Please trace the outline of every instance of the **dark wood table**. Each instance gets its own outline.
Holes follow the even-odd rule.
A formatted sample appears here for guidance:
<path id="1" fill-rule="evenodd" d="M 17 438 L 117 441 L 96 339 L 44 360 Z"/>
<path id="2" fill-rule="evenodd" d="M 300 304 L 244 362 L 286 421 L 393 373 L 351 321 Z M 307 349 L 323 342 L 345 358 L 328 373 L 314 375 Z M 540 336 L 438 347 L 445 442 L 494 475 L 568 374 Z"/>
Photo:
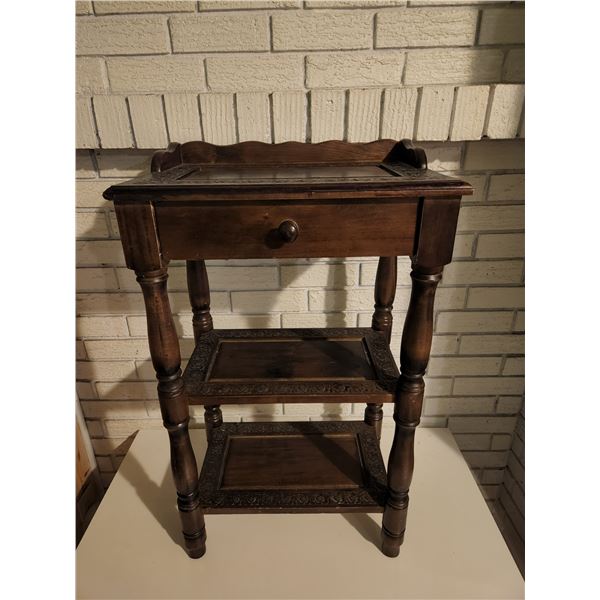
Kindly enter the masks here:
<path id="1" fill-rule="evenodd" d="M 435 291 L 445 265 L 451 261 L 461 196 L 473 193 L 470 184 L 428 170 L 425 153 L 407 141 L 382 140 L 366 144 L 332 141 L 314 145 L 292 142 L 274 145 L 252 142 L 220 147 L 198 141 L 172 145 L 152 157 L 151 174 L 109 187 L 104 194 L 115 206 L 127 267 L 135 271 L 145 299 L 150 350 L 157 377 L 161 412 L 170 440 L 172 469 L 188 556 L 199 559 L 205 551 L 204 513 L 277 512 L 383 512 L 382 552 L 397 557 L 404 535 L 413 465 L 414 432 L 420 418 L 426 369 L 431 347 Z M 213 330 L 205 259 L 346 257 L 380 256 L 375 283 L 375 307 L 371 328 Z M 365 402 L 365 421 L 223 423 L 220 404 Z M 170 260 L 186 260 L 188 289 L 193 315 L 195 349 L 183 374 L 180 368 L 180 349 L 167 294 L 167 268 Z M 403 331 L 399 372 L 389 347 L 396 282 L 396 257 L 401 254 L 412 257 L 412 292 Z M 204 404 L 208 446 L 200 476 L 188 433 L 189 404 Z M 395 435 L 386 471 L 379 446 L 383 402 L 394 402 Z"/>

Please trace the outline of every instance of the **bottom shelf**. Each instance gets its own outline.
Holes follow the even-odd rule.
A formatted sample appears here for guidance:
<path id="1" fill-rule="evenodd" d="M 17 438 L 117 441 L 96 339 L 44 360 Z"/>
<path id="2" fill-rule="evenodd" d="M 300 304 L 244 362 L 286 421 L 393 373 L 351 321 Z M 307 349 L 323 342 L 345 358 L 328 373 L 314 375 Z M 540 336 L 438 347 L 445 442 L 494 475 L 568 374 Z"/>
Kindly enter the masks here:
<path id="1" fill-rule="evenodd" d="M 361 421 L 324 422 L 226 423 L 214 430 L 205 457 L 199 480 L 200 500 L 206 513 L 378 512 L 382 512 L 386 495 L 386 471 L 374 429 Z"/>

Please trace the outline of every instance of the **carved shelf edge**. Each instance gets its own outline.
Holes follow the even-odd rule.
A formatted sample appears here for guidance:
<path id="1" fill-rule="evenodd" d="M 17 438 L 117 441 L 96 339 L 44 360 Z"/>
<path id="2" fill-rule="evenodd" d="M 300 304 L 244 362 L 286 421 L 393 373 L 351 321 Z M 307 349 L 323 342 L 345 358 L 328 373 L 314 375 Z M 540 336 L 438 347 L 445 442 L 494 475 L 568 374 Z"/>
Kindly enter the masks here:
<path id="1" fill-rule="evenodd" d="M 196 346 L 183 375 L 186 392 L 191 404 L 210 404 L 218 396 L 220 404 L 244 402 L 251 403 L 294 402 L 393 402 L 399 372 L 384 334 L 369 328 L 330 328 L 304 329 L 291 329 L 214 330 L 204 334 Z M 377 379 L 356 381 L 334 379 L 300 380 L 222 381 L 216 382 L 206 381 L 216 353 L 220 340 L 251 339 L 282 339 L 300 337 L 304 339 L 342 338 L 355 336 L 362 337 Z"/>
<path id="2" fill-rule="evenodd" d="M 267 513 L 354 512 L 382 512 L 387 496 L 386 472 L 378 441 L 373 427 L 361 421 L 327 421 L 321 422 L 227 423 L 213 430 L 199 479 L 199 499 L 206 513 L 246 513 L 250 512 Z M 226 467 L 225 463 L 230 436 L 266 436 L 272 438 L 295 434 L 306 435 L 349 434 L 356 436 L 359 447 L 361 468 L 363 473 L 363 486 L 356 489 L 270 489 L 260 490 L 220 489 L 220 482 Z"/>

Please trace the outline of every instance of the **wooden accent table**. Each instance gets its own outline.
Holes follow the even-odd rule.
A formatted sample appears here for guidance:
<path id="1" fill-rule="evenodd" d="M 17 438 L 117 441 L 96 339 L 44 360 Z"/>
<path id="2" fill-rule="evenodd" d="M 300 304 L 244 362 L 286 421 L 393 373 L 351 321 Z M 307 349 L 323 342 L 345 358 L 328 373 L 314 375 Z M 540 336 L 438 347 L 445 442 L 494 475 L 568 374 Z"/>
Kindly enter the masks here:
<path id="1" fill-rule="evenodd" d="M 470 184 L 428 170 L 424 151 L 405 141 L 382 140 L 366 144 L 332 141 L 314 145 L 292 142 L 274 145 L 252 142 L 220 147 L 198 141 L 172 145 L 153 156 L 150 174 L 108 188 L 103 196 L 114 201 L 127 267 L 135 271 L 144 296 L 151 356 L 157 376 L 161 412 L 170 440 L 172 469 L 188 556 L 199 559 L 205 552 L 204 512 L 383 512 L 382 552 L 397 557 L 404 535 L 413 465 L 414 432 L 420 417 L 424 387 L 423 378 L 431 349 L 434 294 L 444 266 L 451 260 L 461 196 L 473 193 Z M 346 257 L 380 256 L 375 285 L 375 308 L 371 328 L 213 330 L 205 259 Z M 223 423 L 220 404 L 278 402 L 366 402 L 364 421 L 289 423 Z M 167 294 L 167 266 L 171 260 L 186 260 L 189 295 L 193 313 L 195 349 L 183 375 L 180 368 L 180 351 Z M 412 257 L 412 292 L 403 331 L 399 373 L 389 348 L 398 254 Z M 200 476 L 188 433 L 189 404 L 204 404 L 209 445 Z M 395 435 L 386 473 L 378 443 L 385 402 L 394 402 Z"/>

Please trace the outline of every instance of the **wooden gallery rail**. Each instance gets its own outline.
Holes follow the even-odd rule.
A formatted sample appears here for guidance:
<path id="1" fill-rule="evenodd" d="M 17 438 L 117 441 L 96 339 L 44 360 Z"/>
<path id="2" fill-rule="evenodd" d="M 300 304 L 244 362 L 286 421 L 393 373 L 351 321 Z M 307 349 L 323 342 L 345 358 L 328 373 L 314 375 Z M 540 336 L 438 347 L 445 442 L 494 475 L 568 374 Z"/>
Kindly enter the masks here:
<path id="1" fill-rule="evenodd" d="M 470 184 L 428 170 L 425 152 L 406 141 L 383 140 L 365 144 L 331 141 L 318 144 L 288 143 L 274 145 L 252 142 L 220 147 L 198 141 L 172 145 L 153 156 L 150 174 L 108 188 L 103 196 L 114 201 L 127 267 L 135 271 L 144 296 L 151 356 L 156 373 L 163 421 L 170 438 L 172 469 L 188 556 L 198 559 L 205 551 L 204 513 L 265 512 L 383 512 L 382 552 L 397 557 L 404 535 L 413 462 L 414 433 L 420 417 L 424 388 L 423 378 L 430 354 L 434 295 L 444 267 L 451 260 L 461 196 L 473 193 Z M 371 328 L 213 330 L 205 259 L 351 257 L 380 256 L 375 283 L 375 308 Z M 364 420 L 296 423 L 223 423 L 220 404 L 289 403 L 359 402 L 366 404 Z M 167 268 L 170 260 L 186 260 L 189 295 L 192 309 L 195 349 L 183 375 L 180 368 L 180 351 L 167 294 Z M 412 257 L 412 292 L 403 330 L 399 373 L 389 347 L 396 282 L 396 256 Z M 188 430 L 189 404 L 204 404 L 208 446 L 200 477 Z M 395 435 L 386 470 L 379 446 L 383 402 L 394 402 Z"/>

